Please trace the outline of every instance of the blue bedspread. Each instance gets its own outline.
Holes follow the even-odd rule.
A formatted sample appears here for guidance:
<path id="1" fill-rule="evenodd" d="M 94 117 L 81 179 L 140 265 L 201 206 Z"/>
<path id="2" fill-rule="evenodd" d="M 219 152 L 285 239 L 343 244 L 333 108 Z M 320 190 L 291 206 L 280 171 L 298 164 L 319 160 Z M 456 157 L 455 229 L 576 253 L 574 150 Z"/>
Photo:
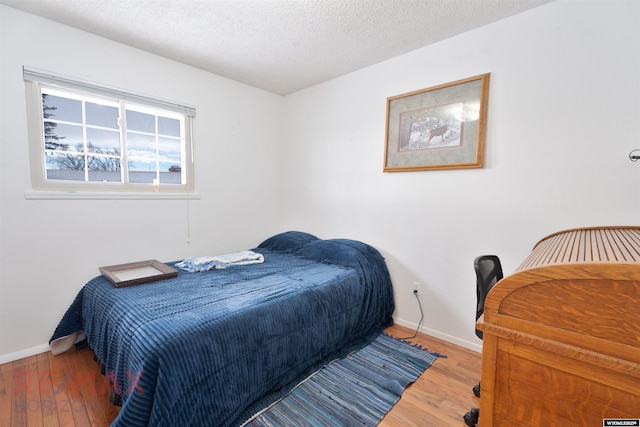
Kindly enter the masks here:
<path id="1" fill-rule="evenodd" d="M 116 288 L 102 276 L 96 277 L 84 286 L 56 329 L 52 340 L 82 330 L 86 333 L 89 345 L 103 364 L 116 392 L 122 394 L 122 408 L 112 426 L 236 426 L 279 395 L 287 391 L 287 385 L 304 377 L 330 359 L 364 345 L 392 322 L 394 303 L 388 270 L 380 253 L 364 243 L 342 239 L 320 240 L 306 233 L 286 232 L 270 238 L 253 250 L 264 255 L 264 263 L 196 273 L 181 272 L 177 278 L 124 288 Z"/>

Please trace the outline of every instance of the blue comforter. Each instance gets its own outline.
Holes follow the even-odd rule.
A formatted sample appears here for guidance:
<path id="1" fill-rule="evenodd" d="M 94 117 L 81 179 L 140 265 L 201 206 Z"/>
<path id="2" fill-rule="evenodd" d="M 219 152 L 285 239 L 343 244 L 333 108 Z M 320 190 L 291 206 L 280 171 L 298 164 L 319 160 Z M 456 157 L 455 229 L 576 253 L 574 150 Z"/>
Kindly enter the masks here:
<path id="1" fill-rule="evenodd" d="M 113 391 L 122 396 L 122 408 L 112 426 L 226 426 L 239 424 L 271 401 L 287 392 L 289 387 L 331 359 L 364 345 L 390 324 L 394 305 L 389 273 L 380 252 L 363 243 L 344 239 L 320 240 L 310 234 L 299 232 L 287 232 L 271 237 L 253 250 L 264 255 L 264 263 L 196 273 L 181 272 L 177 278 L 124 288 L 116 288 L 101 275 L 85 285 L 61 321 L 51 340 L 84 330 L 88 341 L 113 384 Z"/>

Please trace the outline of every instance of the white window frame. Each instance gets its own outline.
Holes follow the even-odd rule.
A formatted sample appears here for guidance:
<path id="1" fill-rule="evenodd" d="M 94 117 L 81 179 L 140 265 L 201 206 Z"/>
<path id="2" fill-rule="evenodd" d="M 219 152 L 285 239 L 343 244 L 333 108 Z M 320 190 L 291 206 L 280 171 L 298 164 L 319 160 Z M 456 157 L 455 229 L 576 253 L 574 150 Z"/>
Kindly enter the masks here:
<path id="1" fill-rule="evenodd" d="M 27 199 L 52 199 L 85 198 L 89 199 L 160 198 L 199 198 L 195 191 L 194 150 L 194 140 L 195 108 L 157 99 L 40 70 L 24 67 L 23 72 L 26 91 L 31 184 L 32 189 L 24 194 Z M 166 111 L 184 118 L 184 146 L 182 170 L 183 184 L 142 183 L 116 182 L 74 181 L 47 179 L 46 172 L 42 98 L 43 88 L 76 94 L 80 96 L 124 103 L 143 109 Z M 122 166 L 126 173 L 126 160 Z M 125 155 L 126 147 L 121 151 Z"/>

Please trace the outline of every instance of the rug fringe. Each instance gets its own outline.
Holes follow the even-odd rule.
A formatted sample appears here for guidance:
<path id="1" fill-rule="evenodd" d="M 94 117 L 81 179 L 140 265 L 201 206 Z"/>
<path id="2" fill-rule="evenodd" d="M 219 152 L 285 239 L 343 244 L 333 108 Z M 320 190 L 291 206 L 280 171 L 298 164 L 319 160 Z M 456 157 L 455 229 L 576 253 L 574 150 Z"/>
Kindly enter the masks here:
<path id="1" fill-rule="evenodd" d="M 383 334 L 395 340 L 403 343 L 408 345 L 412 347 L 426 352 L 436 357 L 441 358 L 448 358 L 448 356 L 442 354 L 437 352 L 431 351 L 419 344 L 411 342 L 406 339 L 396 337 L 385 332 L 383 332 Z"/>

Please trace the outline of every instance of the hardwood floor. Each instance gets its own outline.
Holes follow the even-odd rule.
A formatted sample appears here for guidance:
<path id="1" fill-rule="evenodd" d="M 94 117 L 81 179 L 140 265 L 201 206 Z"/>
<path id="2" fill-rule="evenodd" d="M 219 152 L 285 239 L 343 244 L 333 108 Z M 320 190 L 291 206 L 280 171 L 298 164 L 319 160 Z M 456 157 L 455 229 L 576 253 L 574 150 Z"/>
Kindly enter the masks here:
<path id="1" fill-rule="evenodd" d="M 117 415 L 119 409 L 109 403 L 109 386 L 107 378 L 101 374 L 90 349 L 70 351 L 56 357 L 45 353 L 0 365 L 0 427 L 29 426 L 106 427 Z M 412 342 L 447 356 L 439 359 L 413 384 L 406 389 L 401 399 L 380 423 L 381 427 L 411 426 L 464 427 L 463 414 L 480 403 L 472 392 L 472 387 L 479 381 L 481 356 L 477 353 L 423 334 L 419 334 Z M 401 326 L 395 325 L 386 330 L 392 335 L 402 337 L 413 335 L 413 331 Z"/>
<path id="2" fill-rule="evenodd" d="M 408 387 L 403 394 L 401 399 L 385 417 L 379 425 L 381 427 L 407 427 L 411 426 L 430 427 L 467 427 L 462 418 L 464 414 L 472 408 L 479 406 L 479 399 L 473 393 L 472 388 L 480 381 L 481 361 L 481 354 L 424 334 L 419 333 L 417 337 L 409 340 L 430 350 L 447 356 L 447 358 L 438 358 L 417 381 Z M 413 336 L 414 331 L 398 325 L 394 325 L 385 331 L 397 337 Z"/>

